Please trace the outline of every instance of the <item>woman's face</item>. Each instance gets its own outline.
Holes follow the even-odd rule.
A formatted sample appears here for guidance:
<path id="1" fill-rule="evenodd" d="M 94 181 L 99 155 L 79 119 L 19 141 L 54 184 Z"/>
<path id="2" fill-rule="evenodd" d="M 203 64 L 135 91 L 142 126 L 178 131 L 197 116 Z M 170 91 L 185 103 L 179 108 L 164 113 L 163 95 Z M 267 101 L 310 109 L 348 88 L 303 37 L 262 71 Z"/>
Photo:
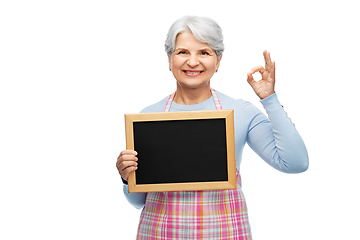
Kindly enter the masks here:
<path id="1" fill-rule="evenodd" d="M 175 50 L 169 58 L 169 66 L 173 74 L 177 81 L 181 86 L 185 88 L 189 88 L 193 89 L 207 86 L 211 78 L 217 69 L 218 70 L 221 58 L 217 60 L 217 56 L 214 50 L 211 49 L 208 44 L 198 41 L 191 32 L 182 32 L 177 36 L 175 44 Z"/>

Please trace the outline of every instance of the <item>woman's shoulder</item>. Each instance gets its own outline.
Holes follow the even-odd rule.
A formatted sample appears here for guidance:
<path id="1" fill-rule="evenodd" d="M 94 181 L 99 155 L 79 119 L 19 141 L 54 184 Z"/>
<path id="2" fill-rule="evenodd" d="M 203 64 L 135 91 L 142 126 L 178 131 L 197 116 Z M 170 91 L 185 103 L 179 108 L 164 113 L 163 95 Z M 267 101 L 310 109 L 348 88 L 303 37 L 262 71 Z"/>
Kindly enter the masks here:
<path id="1" fill-rule="evenodd" d="M 218 91 L 216 91 L 223 109 L 235 109 L 244 108 L 248 106 L 253 106 L 250 102 L 243 99 L 242 98 L 236 99 L 233 98 Z"/>
<path id="2" fill-rule="evenodd" d="M 146 107 L 142 110 L 141 109 L 141 113 L 159 112 L 163 112 L 167 101 L 168 100 L 170 95 L 167 96 L 161 100 L 159 101 L 158 102 Z"/>
<path id="3" fill-rule="evenodd" d="M 249 122 L 256 117 L 260 115 L 264 117 L 263 112 L 253 104 L 250 102 L 241 98 L 237 99 L 235 99 L 224 94 L 220 92 L 216 91 L 223 109 L 232 109 L 234 110 L 234 114 L 236 119 L 241 119 L 245 122 Z"/>

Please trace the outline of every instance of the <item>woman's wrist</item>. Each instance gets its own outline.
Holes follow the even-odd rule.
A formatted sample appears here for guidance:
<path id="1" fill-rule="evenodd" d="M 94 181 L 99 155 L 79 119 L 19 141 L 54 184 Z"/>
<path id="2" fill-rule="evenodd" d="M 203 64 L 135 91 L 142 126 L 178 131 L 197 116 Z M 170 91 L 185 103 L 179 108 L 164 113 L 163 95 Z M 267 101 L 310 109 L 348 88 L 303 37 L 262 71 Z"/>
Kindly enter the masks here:
<path id="1" fill-rule="evenodd" d="M 123 183 L 127 185 L 128 185 L 128 182 L 124 179 L 121 177 Z"/>

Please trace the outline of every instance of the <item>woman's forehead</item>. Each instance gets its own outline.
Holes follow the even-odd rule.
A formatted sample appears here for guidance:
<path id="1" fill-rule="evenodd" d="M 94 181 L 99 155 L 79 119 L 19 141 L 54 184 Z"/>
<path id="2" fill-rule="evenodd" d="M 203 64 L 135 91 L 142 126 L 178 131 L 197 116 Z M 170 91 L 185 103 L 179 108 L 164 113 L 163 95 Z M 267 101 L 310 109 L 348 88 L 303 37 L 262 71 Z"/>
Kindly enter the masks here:
<path id="1" fill-rule="evenodd" d="M 180 32 L 176 38 L 175 45 L 175 49 L 198 49 L 196 50 L 205 49 L 203 50 L 207 49 L 213 51 L 208 44 L 197 40 L 191 32 L 182 32 L 181 34 Z"/>

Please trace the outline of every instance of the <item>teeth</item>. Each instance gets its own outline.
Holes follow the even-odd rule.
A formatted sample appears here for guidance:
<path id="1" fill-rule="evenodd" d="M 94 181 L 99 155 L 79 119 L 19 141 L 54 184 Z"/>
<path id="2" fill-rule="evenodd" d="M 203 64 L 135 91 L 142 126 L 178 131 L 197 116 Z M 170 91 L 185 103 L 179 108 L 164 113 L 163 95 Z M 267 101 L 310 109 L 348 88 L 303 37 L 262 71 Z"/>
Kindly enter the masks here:
<path id="1" fill-rule="evenodd" d="M 184 71 L 186 72 L 184 73 L 191 74 L 197 74 L 201 73 L 201 71 L 197 72 Z"/>

